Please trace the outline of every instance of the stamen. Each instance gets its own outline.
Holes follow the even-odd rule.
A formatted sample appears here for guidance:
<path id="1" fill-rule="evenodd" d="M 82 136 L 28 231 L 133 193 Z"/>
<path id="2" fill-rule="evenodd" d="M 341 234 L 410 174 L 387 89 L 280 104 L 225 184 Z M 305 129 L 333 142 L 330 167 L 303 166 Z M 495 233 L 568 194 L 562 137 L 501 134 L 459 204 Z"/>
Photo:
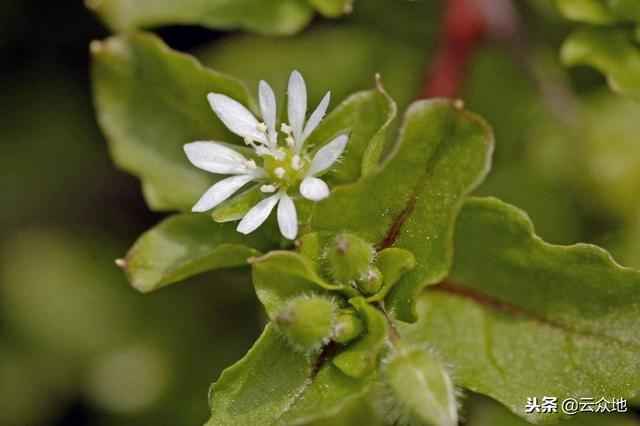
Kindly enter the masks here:
<path id="1" fill-rule="evenodd" d="M 264 193 L 272 193 L 276 191 L 276 186 L 271 184 L 265 184 L 260 187 L 260 191 Z"/>
<path id="2" fill-rule="evenodd" d="M 295 170 L 300 170 L 300 169 L 302 166 L 301 161 L 301 157 L 297 154 L 293 156 L 291 162 L 291 167 Z"/>
<path id="3" fill-rule="evenodd" d="M 247 146 L 248 145 L 254 146 L 254 141 L 252 137 L 250 136 L 245 136 L 244 138 L 244 142 Z"/>
<path id="4" fill-rule="evenodd" d="M 282 179 L 284 176 L 286 172 L 285 169 L 281 167 L 277 167 L 274 171 L 275 175 L 280 179 Z"/>
<path id="5" fill-rule="evenodd" d="M 254 160 L 249 160 L 245 162 L 245 166 L 251 169 L 256 169 L 257 167 L 257 166 Z"/>
<path id="6" fill-rule="evenodd" d="M 287 138 L 285 139 L 288 146 L 291 147 L 293 146 L 295 142 L 292 136 L 287 136 Z"/>
<path id="7" fill-rule="evenodd" d="M 267 131 L 267 127 L 265 123 L 259 123 L 257 126 L 257 130 L 262 133 L 266 133 Z"/>
<path id="8" fill-rule="evenodd" d="M 281 126 L 281 131 L 286 134 L 289 135 L 290 135 L 293 129 L 292 128 L 292 127 L 285 123 L 282 123 Z"/>

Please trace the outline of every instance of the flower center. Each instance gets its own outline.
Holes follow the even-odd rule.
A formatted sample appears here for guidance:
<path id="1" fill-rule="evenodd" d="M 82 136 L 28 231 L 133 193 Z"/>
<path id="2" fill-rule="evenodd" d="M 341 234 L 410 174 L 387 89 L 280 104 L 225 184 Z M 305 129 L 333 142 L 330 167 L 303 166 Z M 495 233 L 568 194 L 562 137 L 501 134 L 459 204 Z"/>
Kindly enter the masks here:
<path id="1" fill-rule="evenodd" d="M 290 186 L 294 185 L 301 181 L 307 173 L 309 166 L 309 160 L 307 156 L 298 154 L 288 147 L 282 147 L 278 150 L 284 154 L 278 158 L 271 156 L 263 156 L 264 160 L 263 167 L 276 187 L 285 189 Z"/>

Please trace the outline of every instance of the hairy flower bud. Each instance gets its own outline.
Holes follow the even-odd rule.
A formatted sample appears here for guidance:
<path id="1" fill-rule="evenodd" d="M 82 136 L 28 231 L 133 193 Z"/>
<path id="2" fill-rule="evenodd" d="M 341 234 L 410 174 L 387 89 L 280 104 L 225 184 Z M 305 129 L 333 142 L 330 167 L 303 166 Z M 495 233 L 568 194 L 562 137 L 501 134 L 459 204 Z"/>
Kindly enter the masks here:
<path id="1" fill-rule="evenodd" d="M 338 315 L 334 327 L 334 332 L 333 341 L 344 344 L 356 338 L 362 333 L 364 326 L 362 321 L 353 309 L 344 309 Z"/>
<path id="2" fill-rule="evenodd" d="M 374 259 L 374 250 L 372 246 L 364 240 L 354 235 L 345 233 L 337 236 L 329 246 L 327 250 L 327 257 L 329 272 L 336 281 L 342 283 L 346 283 L 356 281 L 366 276 Z"/>
<path id="3" fill-rule="evenodd" d="M 382 275 L 379 269 L 375 266 L 371 266 L 368 273 L 362 278 L 358 282 L 358 287 L 364 295 L 372 295 L 377 293 L 381 289 L 382 285 Z"/>
<path id="4" fill-rule="evenodd" d="M 332 337 L 334 330 L 334 326 L 336 319 L 336 310 L 335 303 L 331 300 L 325 297 L 317 296 L 300 296 L 289 301 L 278 315 L 276 319 L 277 326 L 293 345 L 305 352 L 311 352 L 317 350 Z"/>

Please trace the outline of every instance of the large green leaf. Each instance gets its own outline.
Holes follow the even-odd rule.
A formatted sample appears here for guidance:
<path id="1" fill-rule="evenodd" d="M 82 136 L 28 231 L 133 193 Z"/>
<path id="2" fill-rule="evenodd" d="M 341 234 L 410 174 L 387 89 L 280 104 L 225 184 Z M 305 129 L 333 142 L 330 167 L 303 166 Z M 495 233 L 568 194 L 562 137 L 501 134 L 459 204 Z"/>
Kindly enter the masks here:
<path id="1" fill-rule="evenodd" d="M 111 153 L 117 165 L 141 179 L 146 200 L 150 207 L 157 210 L 189 210 L 202 194 L 218 177 L 193 167 L 187 160 L 182 148 L 185 143 L 200 140 L 239 141 L 237 137 L 231 135 L 211 111 L 206 99 L 208 92 L 223 93 L 246 104 L 249 98 L 244 86 L 235 79 L 203 67 L 192 57 L 171 50 L 158 38 L 150 34 L 132 33 L 92 43 L 93 62 L 92 73 L 95 105 L 98 121 L 108 140 Z"/>
<path id="2" fill-rule="evenodd" d="M 448 100 L 436 99 L 414 103 L 406 113 L 401 135 L 393 153 L 382 169 L 356 183 L 336 188 L 328 199 L 316 205 L 311 224 L 314 230 L 355 233 L 382 248 L 394 246 L 412 251 L 416 258 L 416 269 L 406 273 L 391 291 L 387 299 L 388 308 L 402 320 L 414 320 L 413 299 L 425 285 L 437 282 L 446 276 L 452 259 L 452 238 L 455 218 L 467 194 L 481 182 L 489 169 L 493 140 L 491 129 L 483 120 Z"/>
<path id="3" fill-rule="evenodd" d="M 311 20 L 313 12 L 310 4 L 303 0 L 141 0 L 87 0 L 87 6 L 99 15 L 113 30 L 118 31 L 136 28 L 183 24 L 190 25 L 198 25 L 218 29 L 243 29 L 264 34 L 290 34 L 300 31 Z M 318 0 L 318 6 L 327 8 L 327 12 L 332 12 L 325 6 L 326 0 Z"/>
<path id="4" fill-rule="evenodd" d="M 208 215 L 198 214 L 180 214 L 169 218 L 140 236 L 123 260 L 119 261 L 129 282 L 139 291 L 148 292 L 208 270 L 248 265 L 247 258 L 259 255 L 260 251 L 273 247 L 278 240 L 276 235 L 268 235 L 256 232 L 245 236 L 237 232 L 234 224 L 220 224 L 213 222 Z"/>
<path id="5" fill-rule="evenodd" d="M 561 52 L 562 61 L 568 66 L 583 65 L 589 65 L 604 73 L 612 90 L 633 96 L 636 100 L 640 99 L 640 53 L 631 30 L 615 28 L 606 28 L 586 27 L 575 30 L 564 43 Z"/>
<path id="6" fill-rule="evenodd" d="M 458 218 L 455 237 L 455 258 L 451 273 L 446 281 L 425 291 L 419 303 L 420 321 L 414 324 L 399 326 L 407 339 L 433 345 L 454 367 L 460 385 L 498 400 L 522 417 L 527 397 L 557 396 L 559 400 L 589 396 L 596 398 L 630 397 L 637 394 L 640 386 L 640 272 L 617 265 L 607 252 L 593 245 L 556 246 L 545 243 L 534 234 L 532 224 L 523 212 L 496 199 L 471 198 L 465 205 Z M 562 413 L 527 414 L 529 420 L 538 421 L 558 419 Z"/>
<path id="7" fill-rule="evenodd" d="M 345 375 L 327 359 L 330 354 L 326 350 L 318 357 L 311 358 L 301 353 L 293 350 L 278 333 L 272 325 L 268 325 L 263 334 L 246 356 L 235 365 L 225 370 L 217 382 L 212 385 L 209 397 L 212 414 L 206 426 L 223 425 L 241 425 L 266 424 L 273 425 L 306 423 L 320 417 L 330 416 L 338 413 L 343 406 L 367 390 L 368 382 Z"/>

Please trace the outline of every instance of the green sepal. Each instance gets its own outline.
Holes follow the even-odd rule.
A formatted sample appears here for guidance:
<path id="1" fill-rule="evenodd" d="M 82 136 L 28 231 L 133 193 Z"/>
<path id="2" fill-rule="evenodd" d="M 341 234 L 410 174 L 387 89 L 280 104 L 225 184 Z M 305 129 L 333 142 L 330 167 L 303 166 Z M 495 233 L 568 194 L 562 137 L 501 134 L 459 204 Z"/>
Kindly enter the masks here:
<path id="1" fill-rule="evenodd" d="M 416 262 L 415 257 L 410 251 L 393 247 L 384 249 L 377 253 L 375 265 L 379 270 L 382 276 L 382 287 L 377 293 L 365 299 L 369 303 L 383 300 L 388 293 L 392 288 L 400 279 L 404 273 L 414 269 Z"/>
<path id="2" fill-rule="evenodd" d="M 242 219 L 247 212 L 259 202 L 263 199 L 263 195 L 260 190 L 259 185 L 256 185 L 227 200 L 222 203 L 212 211 L 211 216 L 214 221 L 221 223 L 238 220 Z"/>

